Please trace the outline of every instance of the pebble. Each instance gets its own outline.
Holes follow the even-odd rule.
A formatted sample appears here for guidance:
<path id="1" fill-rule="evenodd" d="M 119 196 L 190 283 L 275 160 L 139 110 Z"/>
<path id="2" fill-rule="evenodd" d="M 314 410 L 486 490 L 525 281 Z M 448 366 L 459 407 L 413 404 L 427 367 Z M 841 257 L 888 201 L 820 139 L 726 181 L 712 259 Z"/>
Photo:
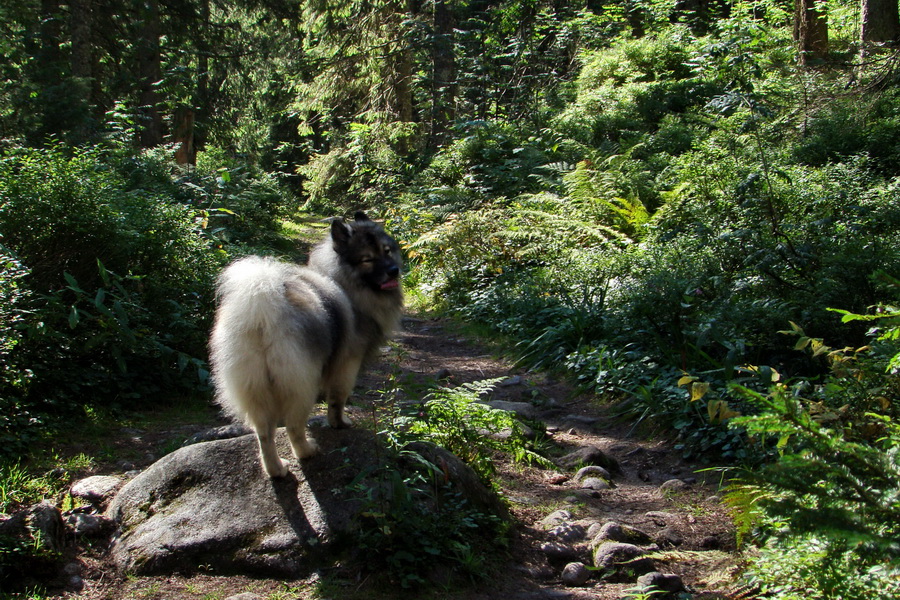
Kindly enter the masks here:
<path id="1" fill-rule="evenodd" d="M 75 534 L 79 536 L 94 536 L 102 534 L 106 530 L 112 528 L 114 524 L 112 520 L 101 515 L 91 514 L 76 513 L 69 515 L 66 519 L 66 524 L 71 527 Z"/>
<path id="2" fill-rule="evenodd" d="M 689 484 L 680 479 L 670 479 L 661 484 L 659 488 L 660 495 L 665 495 L 682 492 L 688 489 Z"/>
<path id="3" fill-rule="evenodd" d="M 591 572 L 583 563 L 577 562 L 573 562 L 566 565 L 562 573 L 561 578 L 564 585 L 572 587 L 579 587 L 584 585 L 590 577 Z"/>
<path id="4" fill-rule="evenodd" d="M 673 574 L 665 574 L 656 571 L 647 573 L 638 577 L 637 582 L 643 592 L 647 593 L 662 592 L 665 594 L 676 594 L 686 589 L 681 578 Z"/>
<path id="5" fill-rule="evenodd" d="M 576 481 L 580 481 L 586 477 L 591 476 L 607 480 L 611 479 L 611 476 L 608 470 L 600 466 L 594 465 L 589 465 L 578 470 L 574 478 Z"/>
<path id="6" fill-rule="evenodd" d="M 94 504 L 101 503 L 110 497 L 122 486 L 124 482 L 121 478 L 113 476 L 92 476 L 78 481 L 73 484 L 70 489 L 70 493 L 73 497 L 82 498 Z"/>
<path id="7" fill-rule="evenodd" d="M 655 536 L 655 540 L 659 545 L 664 547 L 669 546 L 680 546 L 683 542 L 683 536 L 676 528 L 669 526 L 659 531 Z"/>
<path id="8" fill-rule="evenodd" d="M 654 570 L 653 560 L 645 557 L 645 551 L 633 544 L 614 542 L 607 542 L 598 546 L 594 553 L 594 566 L 600 570 L 602 578 L 614 581 L 627 579 L 627 575 L 631 573 L 648 573 Z"/>
<path id="9" fill-rule="evenodd" d="M 571 546 L 557 542 L 543 542 L 539 548 L 550 560 L 572 560 L 578 558 L 578 552 Z"/>
<path id="10" fill-rule="evenodd" d="M 672 513 L 668 512 L 660 511 L 650 511 L 646 513 L 645 512 L 645 516 L 660 525 L 664 525 L 668 522 L 676 519 L 676 515 Z"/>
<path id="11" fill-rule="evenodd" d="M 569 521 L 573 519 L 573 514 L 567 510 L 561 509 L 552 512 L 539 522 L 544 529 L 550 529 L 556 526 Z"/>
<path id="12" fill-rule="evenodd" d="M 586 530 L 582 525 L 571 523 L 562 523 L 549 530 L 548 535 L 562 542 L 575 542 L 585 540 Z"/>
<path id="13" fill-rule="evenodd" d="M 604 479 L 599 478 L 595 477 L 588 477 L 581 482 L 581 489 L 600 490 L 606 490 L 611 489 L 611 485 Z"/>

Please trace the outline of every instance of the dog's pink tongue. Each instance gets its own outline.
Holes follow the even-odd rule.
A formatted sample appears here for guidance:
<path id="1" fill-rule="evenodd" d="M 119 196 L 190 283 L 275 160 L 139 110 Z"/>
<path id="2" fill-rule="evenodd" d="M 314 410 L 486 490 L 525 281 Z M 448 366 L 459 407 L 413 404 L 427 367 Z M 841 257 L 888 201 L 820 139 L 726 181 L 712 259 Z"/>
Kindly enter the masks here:
<path id="1" fill-rule="evenodd" d="M 381 284 L 380 289 L 385 290 L 389 290 L 397 288 L 399 284 L 397 279 L 393 279 L 385 282 Z"/>

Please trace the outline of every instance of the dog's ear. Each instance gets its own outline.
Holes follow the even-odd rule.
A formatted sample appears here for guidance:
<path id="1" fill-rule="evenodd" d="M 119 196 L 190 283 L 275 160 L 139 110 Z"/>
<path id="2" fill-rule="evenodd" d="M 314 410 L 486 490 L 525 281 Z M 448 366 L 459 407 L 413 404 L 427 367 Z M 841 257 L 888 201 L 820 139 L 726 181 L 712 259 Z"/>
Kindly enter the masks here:
<path id="1" fill-rule="evenodd" d="M 344 246 L 349 243 L 349 240 L 352 234 L 351 229 L 339 216 L 332 221 L 331 228 L 331 236 L 336 246 Z"/>
<path id="2" fill-rule="evenodd" d="M 369 217 L 367 216 L 365 212 L 361 211 L 357 211 L 354 215 L 354 220 L 362 222 L 363 221 L 370 221 Z"/>

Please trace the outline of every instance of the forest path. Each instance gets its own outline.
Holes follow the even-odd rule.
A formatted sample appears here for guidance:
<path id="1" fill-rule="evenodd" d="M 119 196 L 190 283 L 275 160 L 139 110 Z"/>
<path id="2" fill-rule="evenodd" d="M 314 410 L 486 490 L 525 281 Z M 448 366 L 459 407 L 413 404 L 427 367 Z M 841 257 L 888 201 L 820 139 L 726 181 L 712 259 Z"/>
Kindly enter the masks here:
<path id="1" fill-rule="evenodd" d="M 423 393 L 440 381 L 449 386 L 486 379 L 503 378 L 489 398 L 533 406 L 535 419 L 546 425 L 544 449 L 550 458 L 562 463 L 569 454 L 594 447 L 616 460 L 621 470 L 613 473 L 613 489 L 599 490 L 583 489 L 574 477 L 578 464 L 551 470 L 515 463 L 502 456 L 496 460 L 498 483 L 515 519 L 507 555 L 496 561 L 487 580 L 462 589 L 402 590 L 403 597 L 477 600 L 563 598 L 612 600 L 622 598 L 636 585 L 634 579 L 612 583 L 592 579 L 580 587 L 567 587 L 560 578 L 565 564 L 580 561 L 590 564 L 589 541 L 586 537 L 562 544 L 565 550 L 560 557 L 559 541 L 542 521 L 557 510 L 567 510 L 572 525 L 616 523 L 635 528 L 650 538 L 644 545 L 666 553 L 656 560 L 657 571 L 678 575 L 697 598 L 729 598 L 716 588 L 736 565 L 733 527 L 719 496 L 720 474 L 683 460 L 665 440 L 641 439 L 630 434 L 630 426 L 611 417 L 609 408 L 590 395 L 576 394 L 567 384 L 544 374 L 524 371 L 474 339 L 465 336 L 451 321 L 407 316 L 394 345 L 360 377 L 348 411 L 360 427 L 374 426 L 372 417 L 388 390 L 401 386 L 407 395 Z M 120 577 L 106 562 L 102 548 L 90 548 L 83 557 L 85 586 L 78 597 L 104 600 L 147 599 L 225 599 L 241 593 L 253 593 L 241 600 L 277 600 L 341 598 L 396 598 L 399 590 L 372 589 L 365 578 L 336 584 L 323 576 L 293 582 L 202 574 L 185 577 Z M 149 460 L 191 434 L 221 423 L 211 411 L 208 421 L 170 431 L 129 433 L 131 444 L 143 443 Z M 673 492 L 663 491 L 670 479 L 684 482 Z"/>

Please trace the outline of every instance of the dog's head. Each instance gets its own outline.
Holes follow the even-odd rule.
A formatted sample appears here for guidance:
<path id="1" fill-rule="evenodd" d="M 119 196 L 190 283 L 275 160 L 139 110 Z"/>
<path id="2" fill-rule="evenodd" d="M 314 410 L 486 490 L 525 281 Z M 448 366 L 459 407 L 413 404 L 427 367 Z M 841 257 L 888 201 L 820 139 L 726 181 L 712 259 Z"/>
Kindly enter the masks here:
<path id="1" fill-rule="evenodd" d="M 331 234 L 334 249 L 341 261 L 350 267 L 366 286 L 377 291 L 388 292 L 399 290 L 399 280 L 401 272 L 402 260 L 398 243 L 386 233 L 380 225 L 369 219 L 367 215 L 361 211 L 355 213 L 353 221 L 346 222 L 339 218 L 332 221 Z"/>

